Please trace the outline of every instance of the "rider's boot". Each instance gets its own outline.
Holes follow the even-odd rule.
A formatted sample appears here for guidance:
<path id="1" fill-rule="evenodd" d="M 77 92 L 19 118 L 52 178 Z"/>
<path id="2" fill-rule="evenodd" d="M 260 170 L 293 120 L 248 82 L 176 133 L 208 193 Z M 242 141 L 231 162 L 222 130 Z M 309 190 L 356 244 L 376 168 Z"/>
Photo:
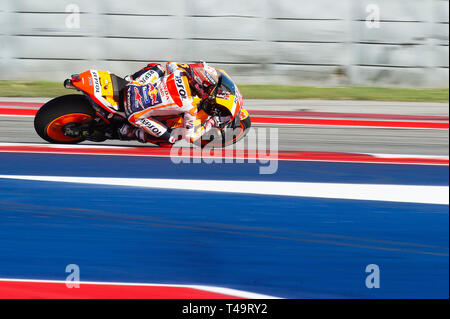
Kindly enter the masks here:
<path id="1" fill-rule="evenodd" d="M 147 142 L 158 145 L 158 146 L 167 148 L 171 148 L 174 144 L 176 142 L 176 138 L 170 133 L 169 132 L 170 136 L 167 140 L 160 138 L 158 138 L 147 133 L 141 129 L 139 129 L 136 133 L 138 134 L 140 139 L 145 138 L 146 142 Z"/>

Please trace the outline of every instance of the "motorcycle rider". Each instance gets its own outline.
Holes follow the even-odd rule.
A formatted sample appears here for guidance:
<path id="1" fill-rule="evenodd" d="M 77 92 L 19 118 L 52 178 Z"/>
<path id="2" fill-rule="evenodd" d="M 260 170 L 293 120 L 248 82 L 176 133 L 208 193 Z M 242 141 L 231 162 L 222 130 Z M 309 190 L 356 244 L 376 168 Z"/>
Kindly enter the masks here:
<path id="1" fill-rule="evenodd" d="M 208 98 L 218 85 L 219 79 L 218 71 L 204 62 L 189 64 L 184 64 L 169 62 L 164 66 L 158 63 L 151 63 L 137 72 L 125 78 L 130 82 L 125 89 L 124 100 L 125 112 L 131 125 L 125 123 L 119 130 L 119 137 L 125 140 L 136 139 L 143 143 L 150 141 L 161 146 L 172 146 L 179 138 L 179 134 L 153 118 L 155 116 L 161 116 L 179 114 L 184 114 L 184 122 L 183 135 L 186 141 L 193 142 L 209 131 L 212 127 L 220 125 L 219 119 L 211 117 L 196 131 L 193 123 L 196 119 L 198 103 Z"/>

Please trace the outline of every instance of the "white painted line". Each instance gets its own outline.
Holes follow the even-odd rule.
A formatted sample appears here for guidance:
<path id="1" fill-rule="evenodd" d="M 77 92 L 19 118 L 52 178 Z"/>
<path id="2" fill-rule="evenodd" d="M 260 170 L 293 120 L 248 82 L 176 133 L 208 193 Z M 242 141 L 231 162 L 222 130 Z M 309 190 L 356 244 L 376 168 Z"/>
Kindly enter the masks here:
<path id="1" fill-rule="evenodd" d="M 171 284 L 167 284 L 139 283 L 108 282 L 79 281 L 72 281 L 69 283 L 73 284 L 76 283 L 82 285 L 101 285 L 124 286 L 154 287 L 163 287 L 186 288 L 196 289 L 215 293 L 244 298 L 251 299 L 279 299 L 281 298 L 267 295 L 244 291 L 228 288 L 212 286 L 198 285 Z M 53 280 L 20 279 L 0 278 L 0 282 L 11 282 L 34 283 L 64 284 L 67 284 L 67 281 Z"/>
<path id="2" fill-rule="evenodd" d="M 29 117 L 27 118 L 33 117 L 34 119 L 35 115 L 22 115 L 6 114 L 0 114 L 0 117 Z"/>
<path id="3" fill-rule="evenodd" d="M 367 155 L 370 155 L 379 158 L 409 158 L 428 159 L 439 159 L 448 160 L 449 158 L 449 156 L 436 155 L 418 155 L 398 154 L 385 154 L 371 153 L 367 153 Z"/>
<path id="4" fill-rule="evenodd" d="M 368 184 L 321 183 L 295 182 L 244 181 L 204 180 L 164 179 L 129 178 L 70 177 L 66 176 L 34 176 L 12 175 L 0 175 L 0 178 L 9 179 L 54 182 L 74 183 L 131 187 L 137 187 L 195 191 L 201 191 L 279 196 L 311 197 L 318 198 L 382 201 L 449 205 L 449 186 L 441 186 L 390 185 Z"/>

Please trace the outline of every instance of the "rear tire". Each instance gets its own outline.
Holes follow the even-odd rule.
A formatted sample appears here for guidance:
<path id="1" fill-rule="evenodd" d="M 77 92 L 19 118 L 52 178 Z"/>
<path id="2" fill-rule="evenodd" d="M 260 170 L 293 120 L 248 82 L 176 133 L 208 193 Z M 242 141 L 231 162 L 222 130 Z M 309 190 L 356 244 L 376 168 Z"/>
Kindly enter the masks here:
<path id="1" fill-rule="evenodd" d="M 95 112 L 87 99 L 84 95 L 68 95 L 64 96 L 58 97 L 48 102 L 41 107 L 35 116 L 34 125 L 35 129 L 39 136 L 50 143 L 69 144 L 76 144 L 82 142 L 85 138 L 71 137 L 63 136 L 62 128 L 65 124 L 74 123 L 83 124 L 94 119 L 95 117 Z"/>

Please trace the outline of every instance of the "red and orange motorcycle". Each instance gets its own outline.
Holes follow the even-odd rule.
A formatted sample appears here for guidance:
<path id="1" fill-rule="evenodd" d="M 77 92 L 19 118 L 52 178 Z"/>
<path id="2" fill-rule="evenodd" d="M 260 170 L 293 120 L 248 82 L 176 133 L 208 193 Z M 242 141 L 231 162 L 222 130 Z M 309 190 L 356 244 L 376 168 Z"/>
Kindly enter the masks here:
<path id="1" fill-rule="evenodd" d="M 50 143 L 75 144 L 86 140 L 97 142 L 102 142 L 108 139 L 116 139 L 117 129 L 128 121 L 124 111 L 123 98 L 124 90 L 128 82 L 122 78 L 106 71 L 89 70 L 80 74 L 76 74 L 65 80 L 64 85 L 67 89 L 73 89 L 83 93 L 61 96 L 51 100 L 42 106 L 37 113 L 34 122 L 35 129 L 39 136 Z M 213 129 L 194 143 L 201 147 L 224 147 L 234 144 L 246 136 L 251 126 L 249 114 L 242 106 L 242 98 L 236 85 L 224 71 L 220 70 L 221 79 L 218 87 L 213 93 L 210 99 L 202 101 L 198 99 L 198 118 L 195 124 L 197 128 L 201 125 L 211 116 L 218 116 L 222 117 L 231 116 L 232 121 L 224 127 Z M 183 114 L 154 118 L 173 130 L 183 127 Z M 149 136 L 148 142 L 162 146 L 163 142 Z"/>

